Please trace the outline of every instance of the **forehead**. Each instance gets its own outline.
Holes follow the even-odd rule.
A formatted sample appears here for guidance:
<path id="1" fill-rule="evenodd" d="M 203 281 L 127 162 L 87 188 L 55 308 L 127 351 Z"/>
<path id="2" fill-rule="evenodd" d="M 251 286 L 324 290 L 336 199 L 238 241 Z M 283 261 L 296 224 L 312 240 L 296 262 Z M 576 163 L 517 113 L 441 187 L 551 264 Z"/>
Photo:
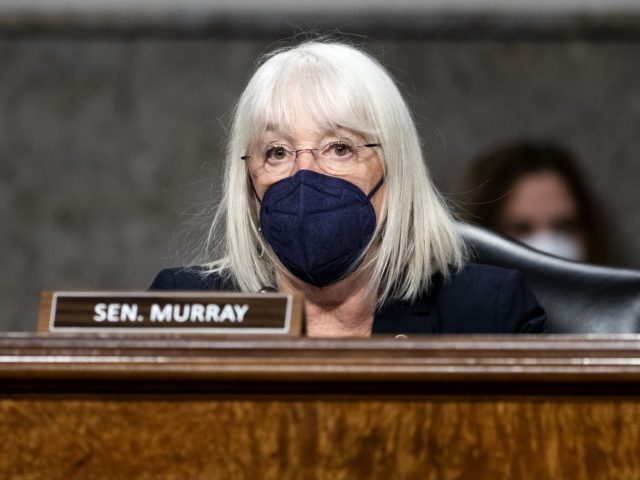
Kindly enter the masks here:
<path id="1" fill-rule="evenodd" d="M 513 186 L 505 210 L 506 214 L 516 216 L 543 219 L 559 216 L 574 216 L 577 212 L 578 206 L 565 181 L 558 175 L 552 172 L 543 172 L 526 175 L 517 180 Z"/>

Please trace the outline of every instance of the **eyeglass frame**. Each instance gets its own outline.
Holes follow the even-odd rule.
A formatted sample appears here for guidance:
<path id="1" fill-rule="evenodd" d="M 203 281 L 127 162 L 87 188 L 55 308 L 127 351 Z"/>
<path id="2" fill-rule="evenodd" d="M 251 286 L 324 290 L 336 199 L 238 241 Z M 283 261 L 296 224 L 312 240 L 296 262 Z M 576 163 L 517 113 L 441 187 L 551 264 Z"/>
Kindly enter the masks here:
<path id="1" fill-rule="evenodd" d="M 309 148 L 298 149 L 294 148 L 291 150 L 288 149 L 286 145 L 278 145 L 286 150 L 291 153 L 295 154 L 293 160 L 293 164 L 298 159 L 299 153 L 307 151 L 313 154 L 315 160 L 317 153 L 313 153 L 335 142 L 330 142 L 321 147 Z M 361 148 L 365 147 L 370 148 L 379 147 L 383 146 L 379 143 L 367 143 L 369 144 L 356 145 L 352 145 L 356 148 Z M 251 159 L 253 155 L 245 155 L 239 158 L 244 161 Z"/>

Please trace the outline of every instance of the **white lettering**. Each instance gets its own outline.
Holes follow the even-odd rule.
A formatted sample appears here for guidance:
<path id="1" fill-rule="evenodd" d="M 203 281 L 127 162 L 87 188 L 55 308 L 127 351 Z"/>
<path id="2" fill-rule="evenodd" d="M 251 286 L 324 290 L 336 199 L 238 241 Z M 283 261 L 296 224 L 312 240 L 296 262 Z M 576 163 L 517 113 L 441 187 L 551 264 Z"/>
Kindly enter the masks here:
<path id="1" fill-rule="evenodd" d="M 171 304 L 167 304 L 162 307 L 155 303 L 151 305 L 150 318 L 150 322 L 156 322 L 170 321 L 172 317 L 172 308 L 173 308 Z"/>
<path id="2" fill-rule="evenodd" d="M 120 321 L 137 321 L 138 313 L 138 304 L 122 304 L 120 316 Z"/>
<path id="3" fill-rule="evenodd" d="M 232 305 L 226 304 L 228 305 L 225 305 L 220 314 L 219 320 L 220 322 L 224 322 L 226 320 L 233 322 L 236 320 Z"/>
<path id="4" fill-rule="evenodd" d="M 241 305 L 234 305 L 234 308 L 237 318 L 238 323 L 243 321 L 245 316 L 249 309 L 249 305 L 245 304 Z"/>
<path id="5" fill-rule="evenodd" d="M 107 321 L 110 322 L 118 322 L 120 318 L 120 304 L 114 303 L 112 303 L 108 305 L 107 310 Z"/>
<path id="6" fill-rule="evenodd" d="M 151 305 L 149 320 L 152 322 L 175 322 L 179 323 L 194 322 L 208 323 L 213 322 L 219 323 L 226 322 L 236 323 L 237 322 L 243 322 L 250 309 L 250 305 L 246 304 L 226 304 L 222 306 L 217 304 L 202 304 L 198 303 L 190 304 L 169 304 L 163 305 L 155 303 Z M 120 316 L 125 320 L 132 320 L 137 316 L 138 308 L 137 304 L 127 305 L 123 304 Z M 96 305 L 96 316 L 101 311 Z M 108 306 L 107 308 L 107 318 L 108 316 Z"/>
<path id="7" fill-rule="evenodd" d="M 218 322 L 219 320 L 219 316 L 218 318 L 220 307 L 216 304 L 208 304 L 206 308 L 205 318 L 207 322 L 212 322 L 210 321 Z"/>
<path id="8" fill-rule="evenodd" d="M 188 304 L 183 305 L 175 304 L 173 314 L 173 320 L 180 323 L 187 321 L 189 317 L 190 305 Z"/>
<path id="9" fill-rule="evenodd" d="M 132 304 L 108 303 L 110 304 L 101 303 L 95 305 L 93 320 L 97 322 L 101 322 L 106 321 L 114 323 L 121 322 L 125 322 L 129 321 L 134 322 L 138 321 L 138 304 Z"/>
<path id="10" fill-rule="evenodd" d="M 193 304 L 191 307 L 190 321 L 193 322 L 198 321 L 203 322 L 204 320 L 204 315 L 205 309 L 203 305 L 201 304 Z"/>
<path id="11" fill-rule="evenodd" d="M 99 303 L 94 306 L 94 313 L 93 320 L 97 322 L 101 322 L 105 320 L 106 318 L 106 311 L 107 305 L 104 303 Z"/>

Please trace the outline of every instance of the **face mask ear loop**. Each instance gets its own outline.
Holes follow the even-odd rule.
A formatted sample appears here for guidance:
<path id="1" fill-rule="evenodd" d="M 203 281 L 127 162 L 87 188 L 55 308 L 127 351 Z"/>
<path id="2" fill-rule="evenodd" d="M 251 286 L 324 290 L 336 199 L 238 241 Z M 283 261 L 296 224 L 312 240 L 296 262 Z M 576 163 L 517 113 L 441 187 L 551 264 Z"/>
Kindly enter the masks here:
<path id="1" fill-rule="evenodd" d="M 374 187 L 368 195 L 367 197 L 370 201 L 372 199 L 384 182 L 384 178 L 383 176 L 380 180 Z"/>

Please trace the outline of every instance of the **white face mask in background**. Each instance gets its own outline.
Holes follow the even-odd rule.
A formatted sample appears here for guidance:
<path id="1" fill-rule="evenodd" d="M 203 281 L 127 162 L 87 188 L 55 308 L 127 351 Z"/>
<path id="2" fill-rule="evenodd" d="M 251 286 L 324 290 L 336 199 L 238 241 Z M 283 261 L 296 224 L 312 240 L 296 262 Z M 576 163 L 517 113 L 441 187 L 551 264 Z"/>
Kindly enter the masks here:
<path id="1" fill-rule="evenodd" d="M 584 261 L 585 257 L 584 249 L 580 243 L 565 233 L 550 231 L 544 231 L 518 237 L 517 239 L 523 243 L 537 250 L 570 260 L 579 261 Z"/>

